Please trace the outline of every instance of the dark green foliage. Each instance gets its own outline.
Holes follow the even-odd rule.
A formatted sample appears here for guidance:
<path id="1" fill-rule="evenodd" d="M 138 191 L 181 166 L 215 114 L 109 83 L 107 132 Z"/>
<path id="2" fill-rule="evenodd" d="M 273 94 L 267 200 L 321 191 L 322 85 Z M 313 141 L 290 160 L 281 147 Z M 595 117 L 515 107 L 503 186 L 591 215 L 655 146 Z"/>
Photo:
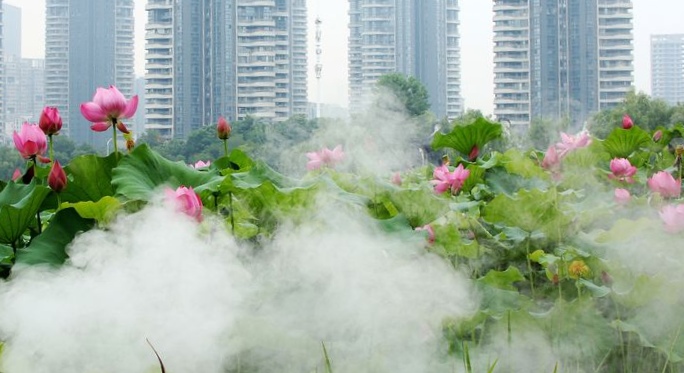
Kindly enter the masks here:
<path id="1" fill-rule="evenodd" d="M 589 128 L 592 135 L 602 139 L 606 137 L 614 128 L 621 128 L 623 115 L 626 114 L 632 118 L 634 125 L 643 129 L 648 132 L 652 132 L 659 126 L 668 126 L 684 119 L 684 106 L 680 105 L 675 107 L 668 105 L 665 101 L 653 98 L 642 92 L 638 93 L 630 92 L 626 97 L 623 103 L 612 109 L 602 111 L 598 113 L 591 119 Z"/>
<path id="2" fill-rule="evenodd" d="M 66 248 L 80 232 L 89 231 L 94 225 L 94 220 L 82 218 L 74 209 L 69 208 L 61 210 L 56 213 L 47 229 L 42 234 L 38 236 L 24 249 L 20 249 L 17 253 L 17 262 L 27 264 L 40 264 L 61 265 L 68 257 L 66 252 Z"/>
<path id="3" fill-rule="evenodd" d="M 394 73 L 381 76 L 378 80 L 377 87 L 381 90 L 385 90 L 394 95 L 403 106 L 406 112 L 412 117 L 416 117 L 424 114 L 430 109 L 429 96 L 425 86 L 417 79 L 411 76 L 407 77 L 399 73 Z"/>

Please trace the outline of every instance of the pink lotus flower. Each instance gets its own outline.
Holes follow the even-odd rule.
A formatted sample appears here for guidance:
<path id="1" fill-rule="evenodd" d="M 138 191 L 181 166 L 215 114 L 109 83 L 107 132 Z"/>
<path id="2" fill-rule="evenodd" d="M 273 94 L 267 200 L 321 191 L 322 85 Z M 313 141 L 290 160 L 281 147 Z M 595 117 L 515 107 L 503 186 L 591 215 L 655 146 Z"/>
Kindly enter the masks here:
<path id="1" fill-rule="evenodd" d="M 655 142 L 659 142 L 661 139 L 663 135 L 663 134 L 662 130 L 658 130 L 653 134 L 652 139 Z"/>
<path id="2" fill-rule="evenodd" d="M 647 182 L 649 187 L 652 191 L 661 195 L 665 198 L 669 198 L 670 197 L 675 198 L 679 197 L 681 190 L 681 181 L 676 179 L 669 173 L 664 171 L 660 171 L 652 176 Z"/>
<path id="3" fill-rule="evenodd" d="M 211 161 L 203 162 L 205 161 L 199 160 L 193 165 L 191 166 L 196 169 L 197 169 L 209 167 L 211 165 Z"/>
<path id="4" fill-rule="evenodd" d="M 588 133 L 588 132 L 584 131 L 574 136 L 561 132 L 561 142 L 557 143 L 556 147 L 558 151 L 558 156 L 562 158 L 563 157 L 573 150 L 586 147 L 591 144 L 591 138 Z"/>
<path id="5" fill-rule="evenodd" d="M 12 181 L 16 181 L 20 179 L 23 175 L 20 169 L 18 168 L 17 167 L 13 173 L 12 177 Z"/>
<path id="6" fill-rule="evenodd" d="M 633 121 L 629 115 L 625 114 L 624 113 L 622 121 L 622 125 L 623 129 L 630 129 L 634 126 Z"/>
<path id="7" fill-rule="evenodd" d="M 226 120 L 225 118 L 221 116 L 218 120 L 217 125 L 217 137 L 222 140 L 226 140 L 230 137 L 232 130 L 231 126 L 230 125 Z"/>
<path id="8" fill-rule="evenodd" d="M 616 188 L 614 192 L 614 199 L 617 204 L 627 204 L 631 199 L 631 195 L 629 191 L 625 189 L 620 188 Z"/>
<path id="9" fill-rule="evenodd" d="M 479 149 L 477 145 L 474 145 L 471 150 L 468 157 L 469 161 L 474 161 L 477 157 L 479 154 Z"/>
<path id="10" fill-rule="evenodd" d="M 57 134 L 62 128 L 62 119 L 57 108 L 55 107 L 45 107 L 40 115 L 39 124 L 40 129 L 47 135 L 49 136 Z"/>
<path id="11" fill-rule="evenodd" d="M 435 185 L 434 189 L 436 193 L 443 193 L 450 189 L 452 194 L 456 194 L 460 189 L 470 174 L 470 170 L 464 169 L 463 165 L 459 164 L 452 173 L 450 172 L 447 165 L 443 165 L 436 168 L 433 172 L 434 179 L 430 182 Z"/>
<path id="12" fill-rule="evenodd" d="M 402 185 L 402 181 L 401 174 L 398 172 L 397 172 L 393 174 L 390 180 L 392 183 L 398 186 L 400 186 Z"/>
<path id="13" fill-rule="evenodd" d="M 332 150 L 325 148 L 317 152 L 310 152 L 305 154 L 309 160 L 306 166 L 308 170 L 314 170 L 319 169 L 324 166 L 331 167 L 343 160 L 346 154 L 342 150 L 341 145 L 338 145 Z"/>
<path id="14" fill-rule="evenodd" d="M 107 130 L 113 125 L 123 133 L 128 133 L 129 131 L 121 120 L 130 118 L 135 114 L 138 104 L 138 95 L 134 96 L 128 101 L 115 86 L 111 86 L 107 89 L 103 88 L 97 88 L 93 101 L 81 104 L 80 109 L 83 116 L 89 121 L 93 123 L 91 129 L 98 132 L 102 132 Z"/>
<path id="15" fill-rule="evenodd" d="M 55 161 L 52 166 L 52 167 L 48 176 L 48 184 L 51 189 L 58 193 L 62 191 L 66 187 L 67 183 L 67 177 L 59 162 Z"/>
<path id="16" fill-rule="evenodd" d="M 684 204 L 679 204 L 675 206 L 673 205 L 667 205 L 663 207 L 659 213 L 661 219 L 664 223 L 666 231 L 670 233 L 677 233 L 684 230 Z"/>
<path id="17" fill-rule="evenodd" d="M 435 232 L 431 225 L 429 224 L 424 226 L 415 228 L 415 231 L 426 231 L 428 236 L 428 242 L 431 244 L 435 242 Z"/>
<path id="18" fill-rule="evenodd" d="M 194 191 L 192 187 L 189 188 L 184 186 L 180 186 L 175 191 L 171 189 L 166 189 L 166 197 L 169 202 L 175 205 L 177 211 L 185 213 L 185 214 L 194 218 L 200 222 L 202 219 L 202 209 L 203 207 L 202 202 L 198 195 Z"/>
<path id="19" fill-rule="evenodd" d="M 47 149 L 47 141 L 46 136 L 38 126 L 34 124 L 24 123 L 19 134 L 15 131 L 13 135 L 13 138 L 15 146 L 24 159 L 31 159 L 38 158 L 41 162 L 46 163 L 50 162 L 50 160 L 42 156 Z"/>
<path id="20" fill-rule="evenodd" d="M 549 146 L 546 152 L 541 164 L 542 168 L 552 171 L 557 171 L 560 166 L 560 158 L 554 146 Z"/>
<path id="21" fill-rule="evenodd" d="M 614 158 L 610 163 L 610 167 L 612 174 L 608 176 L 619 181 L 623 181 L 629 183 L 633 183 L 634 181 L 633 177 L 637 171 L 636 167 L 632 166 L 628 159 L 622 158 Z"/>

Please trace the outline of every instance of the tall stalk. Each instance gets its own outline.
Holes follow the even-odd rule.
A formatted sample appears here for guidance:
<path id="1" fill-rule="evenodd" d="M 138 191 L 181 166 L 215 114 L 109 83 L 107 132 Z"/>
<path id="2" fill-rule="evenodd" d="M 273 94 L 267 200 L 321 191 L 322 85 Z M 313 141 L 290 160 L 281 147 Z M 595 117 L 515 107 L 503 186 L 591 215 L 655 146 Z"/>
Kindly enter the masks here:
<path id="1" fill-rule="evenodd" d="M 233 197 L 232 192 L 228 192 L 229 204 L 230 219 L 231 231 L 232 235 L 235 236 L 235 225 L 234 220 L 233 201 Z M 223 139 L 222 140 L 224 144 L 224 156 L 227 157 L 229 156 L 228 145 L 227 138 Z"/>
<path id="2" fill-rule="evenodd" d="M 116 125 L 117 123 L 117 119 L 115 118 L 111 121 L 113 121 L 112 125 L 113 135 L 113 141 L 114 151 L 116 155 L 115 157 L 117 161 L 119 159 L 119 155 L 117 143 L 117 129 Z"/>
<path id="3" fill-rule="evenodd" d="M 53 135 L 51 134 L 48 135 L 49 143 L 49 155 L 51 163 L 54 162 L 54 158 L 53 139 Z"/>

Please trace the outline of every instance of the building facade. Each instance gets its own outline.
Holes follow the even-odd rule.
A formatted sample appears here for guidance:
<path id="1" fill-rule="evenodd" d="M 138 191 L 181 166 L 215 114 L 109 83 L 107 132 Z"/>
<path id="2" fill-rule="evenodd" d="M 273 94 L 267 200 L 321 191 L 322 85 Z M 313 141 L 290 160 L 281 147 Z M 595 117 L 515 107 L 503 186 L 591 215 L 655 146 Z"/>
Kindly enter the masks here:
<path id="1" fill-rule="evenodd" d="M 80 113 L 80 104 L 91 100 L 97 87 L 107 87 L 114 84 L 127 98 L 132 95 L 134 86 L 134 29 L 133 0 L 46 0 L 46 41 L 45 64 L 45 104 L 59 108 L 64 123 L 62 132 L 78 143 L 86 143 L 98 148 L 104 148 L 111 135 L 90 131 L 90 124 Z"/>
<path id="2" fill-rule="evenodd" d="M 148 0 L 148 19 L 146 30 L 146 129 L 157 131 L 164 137 L 184 138 L 192 131 L 204 125 L 215 123 L 219 116 L 225 116 L 230 121 L 243 119 L 248 115 L 271 121 L 282 121 L 296 114 L 306 114 L 307 102 L 306 0 Z"/>
<path id="3" fill-rule="evenodd" d="M 671 34 L 667 35 L 651 35 L 651 93 L 654 98 L 662 99 L 672 105 L 676 105 L 684 102 L 684 34 Z"/>
<path id="4" fill-rule="evenodd" d="M 350 110 L 355 113 L 363 109 L 380 76 L 396 72 L 415 77 L 425 85 L 430 97 L 431 110 L 439 117 L 455 118 L 463 112 L 460 84 L 459 8 L 457 0 L 437 0 L 426 2 L 415 0 L 349 0 L 349 30 L 350 34 L 348 56 L 349 66 Z"/>
<path id="5" fill-rule="evenodd" d="M 2 100 L 5 124 L 4 133 L 6 140 L 10 140 L 14 131 L 19 131 L 23 123 L 28 122 L 36 123 L 44 106 L 44 59 L 30 59 L 22 58 L 21 39 L 22 12 L 20 8 L 7 4 L 3 4 L 3 54 L 4 78 L 2 82 L 4 89 Z"/>
<path id="6" fill-rule="evenodd" d="M 632 0 L 494 0 L 494 115 L 501 121 L 508 123 L 518 133 L 524 132 L 533 119 L 568 120 L 576 126 L 581 126 L 593 113 L 619 104 L 633 85 Z"/>
<path id="7" fill-rule="evenodd" d="M 6 76 L 5 81 L 4 99 L 5 117 L 6 123 L 10 125 L 12 131 L 20 128 L 22 123 L 26 122 L 37 123 L 45 103 L 44 96 L 44 59 L 31 59 L 21 58 L 15 55 L 6 55 L 4 59 Z"/>

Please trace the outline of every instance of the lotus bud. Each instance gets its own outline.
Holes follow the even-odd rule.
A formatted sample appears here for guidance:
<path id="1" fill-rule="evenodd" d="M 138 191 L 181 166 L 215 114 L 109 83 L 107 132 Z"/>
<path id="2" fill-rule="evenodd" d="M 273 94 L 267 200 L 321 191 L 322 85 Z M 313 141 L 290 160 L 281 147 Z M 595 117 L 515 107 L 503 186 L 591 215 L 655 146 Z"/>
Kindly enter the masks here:
<path id="1" fill-rule="evenodd" d="M 18 167 L 14 172 L 12 176 L 12 180 L 15 181 L 19 180 L 22 176 L 22 173 L 20 169 Z"/>
<path id="2" fill-rule="evenodd" d="M 474 161 L 477 157 L 479 154 L 479 149 L 477 145 L 474 145 L 471 150 L 469 154 L 469 159 L 470 161 Z"/>
<path id="3" fill-rule="evenodd" d="M 617 204 L 627 204 L 631 199 L 631 195 L 629 191 L 625 189 L 621 188 L 617 188 L 614 192 L 614 199 Z"/>
<path id="4" fill-rule="evenodd" d="M 56 107 L 45 107 L 40 115 L 39 124 L 40 129 L 47 135 L 49 136 L 57 134 L 62 128 L 62 120 Z"/>
<path id="5" fill-rule="evenodd" d="M 198 221 L 202 221 L 202 210 L 203 206 L 200 198 L 192 187 L 179 186 L 176 190 L 168 189 L 166 191 L 166 195 L 167 201 L 175 206 L 176 210 L 196 219 Z"/>
<path id="6" fill-rule="evenodd" d="M 232 129 L 230 125 L 223 116 L 218 119 L 217 128 L 217 134 L 218 138 L 222 140 L 226 140 L 230 137 Z"/>
<path id="7" fill-rule="evenodd" d="M 602 271 L 601 275 L 601 279 L 604 285 L 608 286 L 612 285 L 613 281 L 612 277 L 605 271 Z"/>
<path id="8" fill-rule="evenodd" d="M 66 175 L 59 162 L 55 161 L 52 166 L 52 167 L 48 176 L 48 184 L 51 189 L 58 193 L 62 191 L 66 187 L 67 183 L 67 179 Z"/>
<path id="9" fill-rule="evenodd" d="M 662 130 L 657 130 L 653 135 L 652 140 L 655 142 L 659 142 L 661 140 L 662 136 L 663 135 Z"/>
<path id="10" fill-rule="evenodd" d="M 398 186 L 400 186 L 402 185 L 402 181 L 401 174 L 398 172 L 397 172 L 392 175 L 391 180 L 392 183 Z"/>
<path id="11" fill-rule="evenodd" d="M 622 121 L 622 125 L 623 129 L 630 129 L 634 126 L 633 121 L 629 115 L 625 114 L 623 117 Z"/>

